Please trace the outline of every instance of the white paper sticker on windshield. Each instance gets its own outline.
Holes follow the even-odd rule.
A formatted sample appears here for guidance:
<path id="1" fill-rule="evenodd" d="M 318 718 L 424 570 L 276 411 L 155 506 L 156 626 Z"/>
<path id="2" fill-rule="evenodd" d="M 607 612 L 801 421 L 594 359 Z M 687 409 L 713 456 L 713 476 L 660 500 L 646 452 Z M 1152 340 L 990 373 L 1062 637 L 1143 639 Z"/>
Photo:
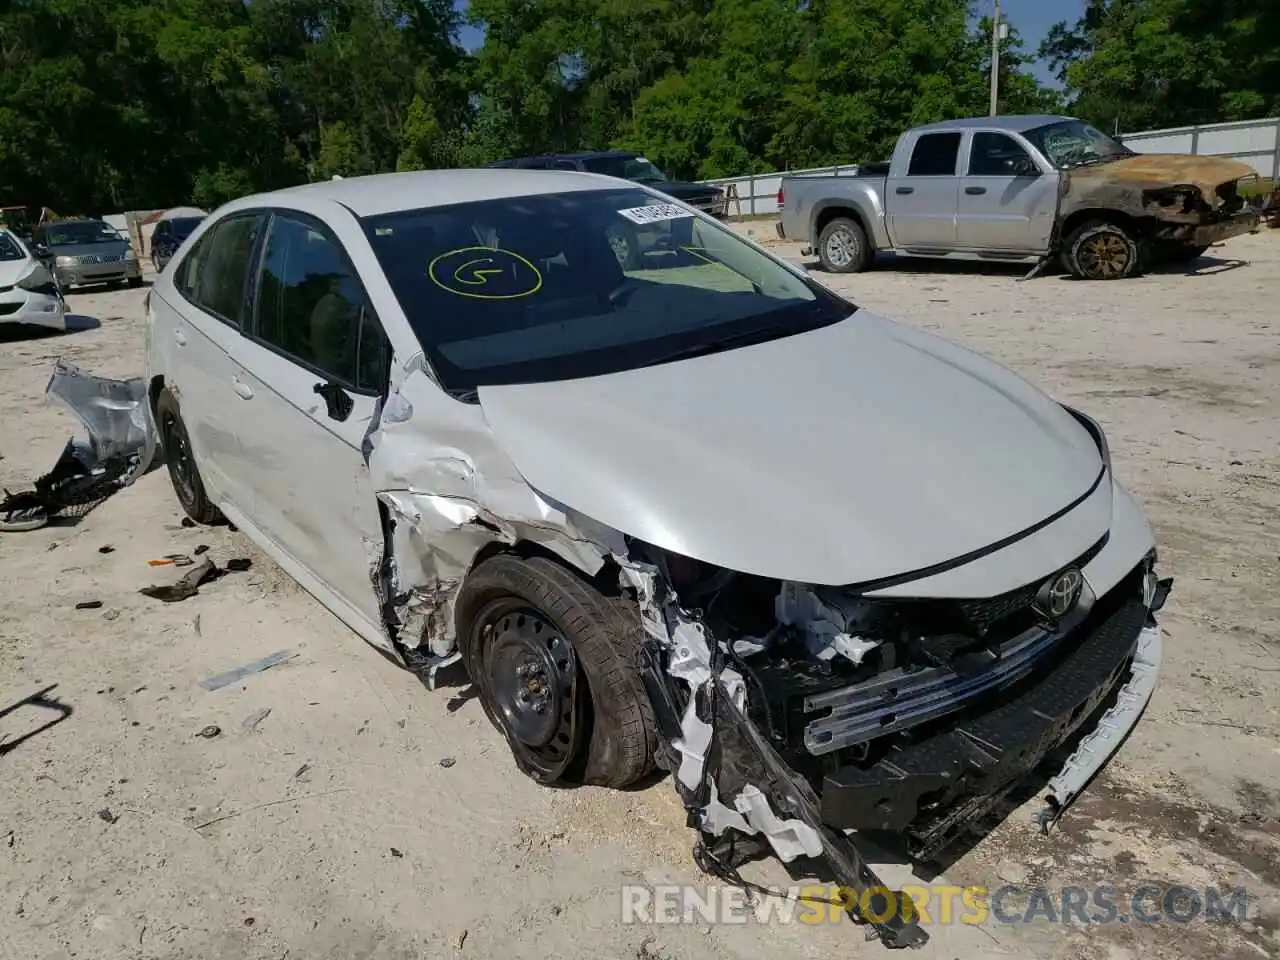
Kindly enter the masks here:
<path id="1" fill-rule="evenodd" d="M 619 214 L 636 223 L 641 225 L 681 218 L 691 217 L 692 213 L 679 205 L 671 203 L 660 203 L 631 208 L 618 210 Z"/>

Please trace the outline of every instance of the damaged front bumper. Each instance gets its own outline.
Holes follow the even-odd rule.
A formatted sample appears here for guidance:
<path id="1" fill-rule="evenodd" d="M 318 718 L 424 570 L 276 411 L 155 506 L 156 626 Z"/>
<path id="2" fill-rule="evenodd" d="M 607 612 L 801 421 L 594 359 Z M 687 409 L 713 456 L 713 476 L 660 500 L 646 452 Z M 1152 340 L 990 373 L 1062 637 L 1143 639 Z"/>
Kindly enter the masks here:
<path id="1" fill-rule="evenodd" d="M 1260 223 L 1260 215 L 1255 211 L 1249 210 L 1232 215 L 1214 223 L 1198 226 L 1195 230 L 1193 244 L 1199 246 L 1206 246 L 1257 230 Z"/>
<path id="2" fill-rule="evenodd" d="M 662 762 L 672 770 L 692 826 L 702 834 L 694 855 L 705 870 L 732 879 L 742 861 L 769 851 L 786 863 L 803 856 L 825 858 L 846 896 L 844 905 L 855 922 L 866 922 L 887 947 L 921 946 L 928 939 L 904 895 L 886 889 L 859 854 L 851 838 L 859 831 L 888 831 L 902 836 L 913 859 L 926 860 L 941 852 L 1038 774 L 1045 775 L 1045 806 L 1036 819 L 1047 831 L 1121 745 L 1151 699 L 1161 658 L 1161 633 L 1155 620 L 1172 584 L 1156 579 L 1152 555 L 1106 595 L 1032 670 L 977 698 L 971 706 L 916 727 L 862 762 L 834 762 L 834 752 L 806 769 L 778 732 L 779 724 L 753 701 L 751 669 L 715 644 L 700 621 L 685 619 L 670 625 L 670 643 L 651 642 L 642 653 L 642 668 L 667 752 Z"/>

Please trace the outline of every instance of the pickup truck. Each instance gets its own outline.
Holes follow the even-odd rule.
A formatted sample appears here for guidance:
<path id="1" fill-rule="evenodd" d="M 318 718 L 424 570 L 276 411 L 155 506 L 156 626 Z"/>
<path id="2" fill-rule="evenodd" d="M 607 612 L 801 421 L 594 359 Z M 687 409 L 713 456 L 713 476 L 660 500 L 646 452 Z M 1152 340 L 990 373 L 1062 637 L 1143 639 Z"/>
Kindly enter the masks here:
<path id="1" fill-rule="evenodd" d="M 900 136 L 889 163 L 863 165 L 847 176 L 784 176 L 779 195 L 779 237 L 806 243 L 805 254 L 816 252 L 826 271 L 846 273 L 867 269 L 880 251 L 913 256 L 1042 263 L 1059 256 L 1067 270 L 1082 279 L 1115 279 L 1133 276 L 1154 260 L 1190 263 L 1212 244 L 1258 228 L 1259 217 L 1240 193 L 1241 182 L 1258 176 L 1252 167 L 1236 161 L 1202 156 L 1139 154 L 1081 120 L 1069 117 L 1013 115 L 950 121 L 913 128 Z"/>

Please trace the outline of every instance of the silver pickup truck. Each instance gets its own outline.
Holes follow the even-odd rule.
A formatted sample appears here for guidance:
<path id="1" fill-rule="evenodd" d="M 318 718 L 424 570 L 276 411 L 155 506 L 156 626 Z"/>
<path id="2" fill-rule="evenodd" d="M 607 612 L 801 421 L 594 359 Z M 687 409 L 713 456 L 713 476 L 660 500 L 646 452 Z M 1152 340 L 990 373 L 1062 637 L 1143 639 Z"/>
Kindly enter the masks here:
<path id="1" fill-rule="evenodd" d="M 803 241 L 830 273 L 866 270 L 878 252 L 928 257 L 1034 262 L 1058 255 L 1069 272 L 1084 279 L 1114 279 L 1134 275 L 1154 260 L 1190 262 L 1212 244 L 1257 229 L 1258 217 L 1239 192 L 1240 181 L 1258 177 L 1252 167 L 1236 161 L 1200 156 L 1138 154 L 1081 120 L 1058 116 L 1003 116 L 950 121 L 910 129 L 899 138 L 890 162 L 859 167 L 852 176 L 784 176 L 780 192 L 779 237 Z"/>

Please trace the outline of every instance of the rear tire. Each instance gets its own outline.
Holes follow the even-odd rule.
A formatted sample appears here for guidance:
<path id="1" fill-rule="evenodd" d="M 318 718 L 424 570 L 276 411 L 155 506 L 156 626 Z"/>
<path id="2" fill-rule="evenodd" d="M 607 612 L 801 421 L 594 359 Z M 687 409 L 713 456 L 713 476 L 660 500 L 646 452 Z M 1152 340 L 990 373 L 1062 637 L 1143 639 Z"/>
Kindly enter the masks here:
<path id="1" fill-rule="evenodd" d="M 176 398 L 166 389 L 161 391 L 156 403 L 155 419 L 175 495 L 187 516 L 197 523 L 205 525 L 216 524 L 223 519 L 221 513 L 208 497 L 193 454 L 188 434 L 180 414 Z"/>
<path id="2" fill-rule="evenodd" d="M 520 770 L 540 783 L 568 786 L 586 784 L 624 788 L 653 770 L 657 741 L 656 725 L 636 657 L 644 633 L 637 613 L 617 600 L 606 597 L 570 570 L 549 559 L 502 554 L 480 563 L 467 579 L 456 605 L 456 623 L 465 663 L 490 721 L 505 735 Z"/>
<path id="3" fill-rule="evenodd" d="M 824 270 L 833 273 L 852 273 L 864 271 L 871 262 L 872 251 L 865 232 L 861 225 L 852 219 L 840 217 L 832 220 L 823 227 L 818 239 L 818 254 Z"/>
<path id="4" fill-rule="evenodd" d="M 1094 220 L 1083 224 L 1067 238 L 1063 258 L 1070 272 L 1079 279 L 1096 280 L 1113 280 L 1131 277 L 1139 273 L 1142 265 L 1142 246 L 1139 240 L 1131 231 L 1116 223 Z"/>

